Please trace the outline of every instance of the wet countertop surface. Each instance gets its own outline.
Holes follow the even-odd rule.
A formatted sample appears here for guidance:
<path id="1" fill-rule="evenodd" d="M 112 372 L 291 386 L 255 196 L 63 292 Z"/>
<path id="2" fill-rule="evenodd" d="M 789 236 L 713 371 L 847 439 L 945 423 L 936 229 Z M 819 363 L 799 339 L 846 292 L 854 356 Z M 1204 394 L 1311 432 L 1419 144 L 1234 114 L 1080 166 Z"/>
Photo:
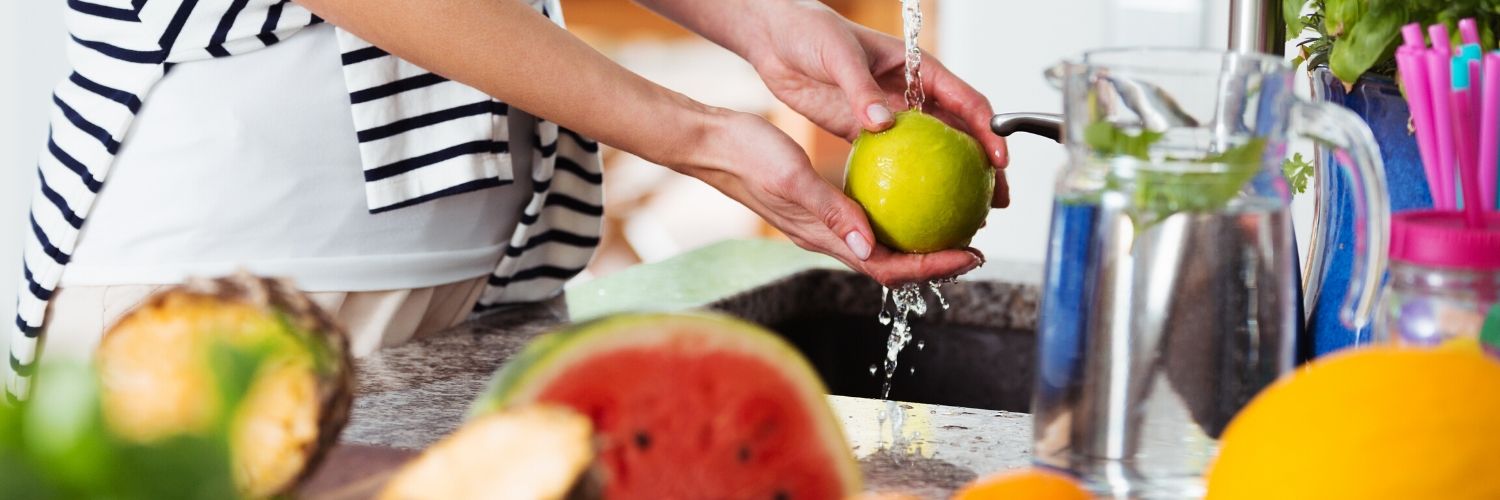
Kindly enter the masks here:
<path id="1" fill-rule="evenodd" d="M 358 390 L 351 420 L 341 436 L 345 448 L 421 450 L 459 427 L 472 403 L 485 387 L 492 373 L 530 340 L 569 321 L 568 301 L 558 299 L 547 303 L 521 306 L 495 313 L 438 335 L 388 349 L 358 361 Z M 844 424 L 845 433 L 864 470 L 867 487 L 872 491 L 910 494 L 925 498 L 945 498 L 955 489 L 981 475 L 1026 466 L 1030 463 L 1031 418 L 1027 414 L 836 396 L 828 396 L 831 407 Z M 873 313 L 880 289 L 871 282 L 846 271 L 813 269 L 791 272 L 770 284 L 757 286 L 758 294 L 741 291 L 710 299 L 704 306 L 764 323 L 796 304 L 806 307 L 837 307 L 842 302 L 862 300 Z M 1036 287 L 1013 283 L 1035 283 L 1037 270 L 1030 266 L 999 266 L 978 273 L 976 282 L 961 283 L 947 291 L 955 315 L 1004 315 L 1003 322 L 1014 326 L 1034 327 Z M 842 293 L 819 290 L 819 300 L 809 301 L 767 288 L 805 290 L 812 282 L 825 288 L 855 288 Z"/>

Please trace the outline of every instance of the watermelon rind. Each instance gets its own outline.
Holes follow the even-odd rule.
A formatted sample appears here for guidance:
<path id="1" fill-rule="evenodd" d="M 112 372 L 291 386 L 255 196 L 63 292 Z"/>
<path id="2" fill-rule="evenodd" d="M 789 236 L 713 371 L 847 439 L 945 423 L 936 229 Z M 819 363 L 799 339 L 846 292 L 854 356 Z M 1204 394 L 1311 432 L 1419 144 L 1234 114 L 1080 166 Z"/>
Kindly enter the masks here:
<path id="1" fill-rule="evenodd" d="M 594 356 L 620 349 L 653 345 L 670 338 L 694 336 L 712 345 L 761 359 L 778 370 L 795 389 L 795 394 L 786 395 L 802 404 L 823 445 L 827 449 L 847 493 L 861 492 L 860 471 L 838 421 L 828 405 L 826 388 L 814 369 L 794 346 L 775 334 L 757 325 L 725 315 L 699 312 L 677 313 L 628 313 L 599 318 L 538 337 L 512 358 L 497 372 L 488 388 L 470 410 L 470 419 L 496 411 L 531 403 L 551 381 L 568 373 L 571 367 Z"/>

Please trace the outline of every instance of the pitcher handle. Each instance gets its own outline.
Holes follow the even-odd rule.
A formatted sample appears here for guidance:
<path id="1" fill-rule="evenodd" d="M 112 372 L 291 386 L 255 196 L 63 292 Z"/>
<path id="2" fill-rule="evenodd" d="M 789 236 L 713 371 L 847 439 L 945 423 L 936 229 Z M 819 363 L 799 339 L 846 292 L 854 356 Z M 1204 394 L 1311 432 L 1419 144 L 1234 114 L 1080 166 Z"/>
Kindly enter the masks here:
<path id="1" fill-rule="evenodd" d="M 1352 199 L 1356 225 L 1355 232 L 1355 245 L 1348 290 L 1339 317 L 1345 326 L 1357 331 L 1372 323 L 1386 266 L 1386 256 L 1389 243 L 1389 204 L 1384 165 L 1372 132 L 1359 116 L 1341 106 L 1325 102 L 1300 101 L 1294 106 L 1291 127 L 1295 133 L 1332 149 L 1350 180 L 1349 185 L 1356 191 Z M 1315 233 L 1319 224 L 1331 220 L 1331 214 L 1319 213 L 1315 222 Z M 1333 167 L 1324 167 L 1316 175 L 1337 175 Z"/>
<path id="2" fill-rule="evenodd" d="M 1017 132 L 1026 132 L 1047 138 L 1059 143 L 1062 142 L 1063 119 L 1061 114 L 1049 113 L 1016 112 L 1018 113 L 1005 113 L 994 115 L 991 119 L 990 126 L 993 133 L 1002 137 L 1008 137 Z"/>

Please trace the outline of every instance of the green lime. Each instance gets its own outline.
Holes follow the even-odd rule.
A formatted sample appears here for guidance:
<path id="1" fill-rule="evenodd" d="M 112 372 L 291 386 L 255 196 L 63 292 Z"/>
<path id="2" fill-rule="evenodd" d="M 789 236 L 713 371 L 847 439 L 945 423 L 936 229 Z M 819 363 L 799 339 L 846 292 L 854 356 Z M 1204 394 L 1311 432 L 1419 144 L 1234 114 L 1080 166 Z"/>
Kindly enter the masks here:
<path id="1" fill-rule="evenodd" d="M 855 141 L 846 167 L 845 192 L 864 208 L 878 241 L 895 250 L 908 253 L 925 253 L 967 246 L 988 215 L 995 183 L 994 172 L 983 149 L 975 139 L 931 116 L 917 111 L 896 113 L 894 126 L 880 133 L 863 132 Z"/>

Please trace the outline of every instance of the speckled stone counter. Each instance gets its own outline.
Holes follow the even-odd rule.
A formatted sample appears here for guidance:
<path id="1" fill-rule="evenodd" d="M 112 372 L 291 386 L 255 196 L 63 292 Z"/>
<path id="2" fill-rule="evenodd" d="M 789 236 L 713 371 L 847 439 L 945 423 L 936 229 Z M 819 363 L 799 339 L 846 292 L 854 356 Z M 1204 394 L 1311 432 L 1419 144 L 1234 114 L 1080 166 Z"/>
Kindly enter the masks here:
<path id="1" fill-rule="evenodd" d="M 494 371 L 535 336 L 567 323 L 567 303 L 560 300 L 503 310 L 444 333 L 380 352 L 358 362 L 359 384 L 352 419 L 341 438 L 347 443 L 420 450 L 455 429 Z M 871 491 L 911 493 L 926 498 L 941 498 L 977 476 L 1030 464 L 1031 418 L 1027 414 L 834 396 L 829 396 L 830 404 L 841 419 L 852 448 L 862 465 Z M 823 310 L 874 315 L 880 294 L 878 285 L 852 273 L 829 269 L 810 269 L 710 302 L 706 306 L 768 325 L 785 316 Z M 928 319 L 933 321 L 972 322 L 1016 328 L 1035 329 L 1038 269 L 998 264 L 975 274 L 979 281 L 963 281 L 944 288 L 952 309 L 935 311 Z"/>

